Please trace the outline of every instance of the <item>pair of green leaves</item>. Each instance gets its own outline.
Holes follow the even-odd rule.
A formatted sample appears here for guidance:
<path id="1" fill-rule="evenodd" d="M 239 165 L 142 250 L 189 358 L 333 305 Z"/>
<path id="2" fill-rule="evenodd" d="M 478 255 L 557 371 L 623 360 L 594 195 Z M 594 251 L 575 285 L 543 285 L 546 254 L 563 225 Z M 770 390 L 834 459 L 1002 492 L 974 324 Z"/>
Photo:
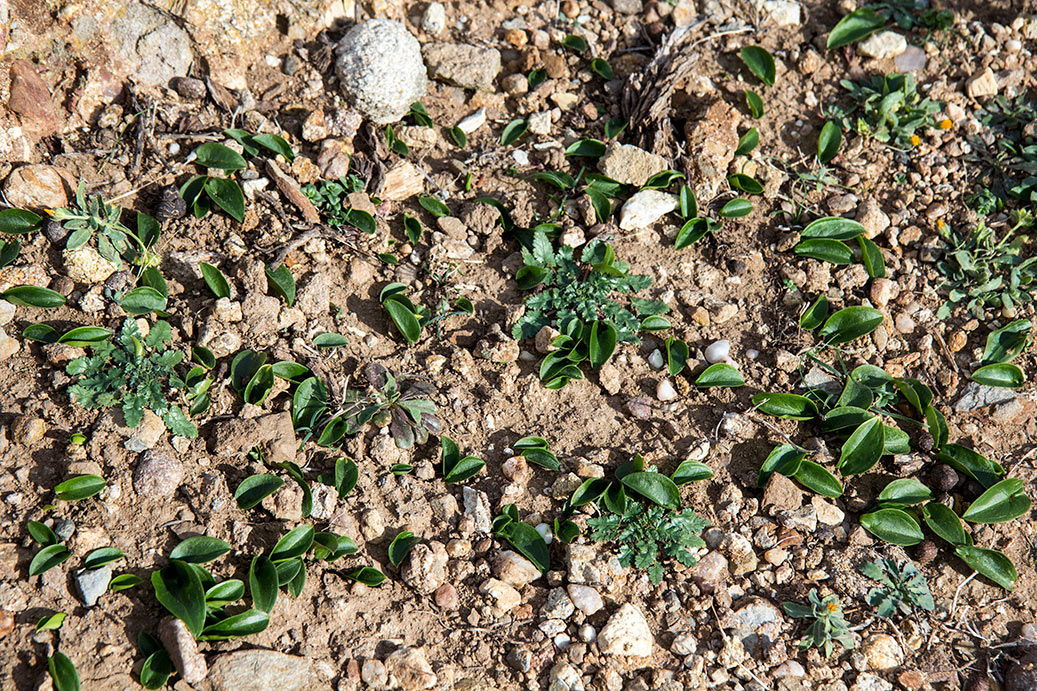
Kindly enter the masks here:
<path id="1" fill-rule="evenodd" d="M 553 340 L 553 346 L 558 349 L 547 355 L 540 365 L 539 377 L 547 389 L 560 389 L 573 379 L 582 379 L 583 375 L 578 366 L 586 359 L 594 370 L 598 370 L 612 357 L 618 342 L 618 330 L 609 320 L 596 320 L 588 325 L 577 319 L 572 319 L 564 325 L 563 332 Z"/>
<path id="2" fill-rule="evenodd" d="M 1012 322 L 990 333 L 987 339 L 980 367 L 972 373 L 971 378 L 982 385 L 1010 388 L 1021 388 L 1027 380 L 1022 368 L 1010 362 L 1024 351 L 1029 344 L 1029 336 L 1032 326 L 1030 321 L 1020 319 Z"/>
<path id="3" fill-rule="evenodd" d="M 810 257 L 838 265 L 847 265 L 855 262 L 855 254 L 848 241 L 855 240 L 861 255 L 861 262 L 871 278 L 880 278 L 885 276 L 886 272 L 884 259 L 881 251 L 876 244 L 865 236 L 865 228 L 859 222 L 839 217 L 827 217 L 816 220 L 808 225 L 801 234 L 801 240 L 792 250 L 799 256 Z"/>
<path id="4" fill-rule="evenodd" d="M 790 444 L 784 444 L 774 448 L 764 461 L 759 472 L 757 482 L 758 487 L 765 487 L 772 475 L 776 472 L 792 479 L 808 489 L 823 496 L 834 498 L 841 496 L 843 492 L 843 486 L 836 477 L 821 465 L 806 459 L 807 451 Z"/>
<path id="5" fill-rule="evenodd" d="M 520 439 L 511 446 L 528 462 L 551 471 L 560 471 L 560 464 L 556 455 L 550 451 L 548 442 L 544 438 L 533 436 L 528 436 Z"/>
<path id="6" fill-rule="evenodd" d="M 442 450 L 441 469 L 445 483 L 452 483 L 462 482 L 472 477 L 481 471 L 486 464 L 483 460 L 473 456 L 462 457 L 459 448 L 456 443 L 444 435 L 440 437 L 440 441 Z"/>
<path id="7" fill-rule="evenodd" d="M 518 510 L 512 503 L 503 507 L 501 514 L 493 519 L 492 528 L 494 535 L 507 542 L 517 551 L 528 559 L 544 574 L 549 568 L 550 564 L 550 555 L 548 547 L 540 533 L 532 526 L 519 520 Z"/>

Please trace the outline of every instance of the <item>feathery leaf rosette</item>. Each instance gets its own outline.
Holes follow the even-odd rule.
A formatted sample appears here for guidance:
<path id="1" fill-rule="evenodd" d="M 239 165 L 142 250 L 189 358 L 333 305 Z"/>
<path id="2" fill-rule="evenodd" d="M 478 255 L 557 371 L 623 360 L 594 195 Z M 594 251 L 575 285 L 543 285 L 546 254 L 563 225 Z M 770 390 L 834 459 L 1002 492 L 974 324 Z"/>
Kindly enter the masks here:
<path id="1" fill-rule="evenodd" d="M 184 389 L 184 383 L 174 370 L 183 358 L 183 353 L 168 348 L 171 337 L 171 328 L 167 322 L 159 321 L 152 326 L 148 335 L 144 337 L 134 319 L 126 319 L 116 339 L 99 342 L 91 347 L 92 355 L 77 358 L 67 365 L 66 372 L 77 380 L 68 388 L 71 395 L 82 407 L 94 409 L 119 406 L 123 412 L 126 426 L 134 429 L 142 420 L 145 410 L 150 409 L 159 416 L 174 435 L 192 438 L 197 437 L 197 430 L 180 407 L 170 403 L 167 392 Z"/>
<path id="2" fill-rule="evenodd" d="M 656 586 L 663 580 L 663 559 L 673 559 L 688 567 L 694 566 L 698 561 L 694 551 L 706 544 L 698 535 L 704 529 L 709 526 L 709 522 L 690 509 L 675 511 L 656 505 L 644 506 L 637 502 L 629 501 L 626 514 L 607 513 L 588 520 L 587 525 L 592 531 L 590 537 L 595 540 L 620 543 L 618 558 L 623 566 L 634 566 L 647 570 L 651 582 Z"/>
<path id="3" fill-rule="evenodd" d="M 861 566 L 860 571 L 863 575 L 880 582 L 881 586 L 873 588 L 867 595 L 868 603 L 876 607 L 876 613 L 879 617 L 888 618 L 898 611 L 905 616 L 911 614 L 916 607 L 931 612 L 935 607 L 935 603 L 925 578 L 911 561 L 907 561 L 900 567 L 891 559 L 878 559 Z"/>

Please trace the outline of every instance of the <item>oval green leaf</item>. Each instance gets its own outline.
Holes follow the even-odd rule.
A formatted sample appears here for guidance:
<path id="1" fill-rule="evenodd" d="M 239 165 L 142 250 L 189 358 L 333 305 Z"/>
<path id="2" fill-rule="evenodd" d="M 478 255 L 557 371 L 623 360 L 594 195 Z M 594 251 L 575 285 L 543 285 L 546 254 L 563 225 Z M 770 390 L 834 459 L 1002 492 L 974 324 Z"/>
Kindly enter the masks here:
<path id="1" fill-rule="evenodd" d="M 968 544 L 968 539 L 961 521 L 952 509 L 941 503 L 930 501 L 923 506 L 923 519 L 928 527 L 938 536 L 956 547 Z"/>
<path id="2" fill-rule="evenodd" d="M 743 62 L 753 74 L 768 86 L 773 86 L 776 78 L 776 68 L 774 60 L 770 53 L 762 47 L 753 45 L 755 46 L 745 46 L 740 49 L 740 56 Z"/>
<path id="3" fill-rule="evenodd" d="M 245 510 L 251 509 L 260 503 L 263 499 L 272 494 L 284 484 L 284 480 L 269 474 L 255 474 L 242 481 L 234 493 L 234 497 L 240 509 Z"/>
<path id="4" fill-rule="evenodd" d="M 853 263 L 855 258 L 852 249 L 843 242 L 836 240 L 822 238 L 801 240 L 794 248 L 794 253 L 798 256 L 812 258 L 838 265 L 847 265 Z"/>
<path id="5" fill-rule="evenodd" d="M 734 198 L 727 202 L 717 214 L 724 218 L 740 218 L 748 215 L 753 211 L 753 206 L 751 202 L 743 198 Z"/>
<path id="6" fill-rule="evenodd" d="M 211 291 L 217 299 L 230 297 L 231 293 L 229 284 L 226 278 L 218 268 L 210 264 L 204 262 L 200 262 L 199 267 L 205 282 Z"/>
<path id="7" fill-rule="evenodd" d="M 268 557 L 260 555 L 253 558 L 249 571 L 249 586 L 253 607 L 258 610 L 267 613 L 272 611 L 276 603 L 278 592 L 278 571 L 274 564 Z"/>
<path id="8" fill-rule="evenodd" d="M 92 497 L 99 493 L 106 485 L 105 480 L 97 475 L 82 475 L 71 478 L 59 484 L 54 488 L 58 500 L 63 501 L 75 501 Z"/>
<path id="9" fill-rule="evenodd" d="M 838 311 L 829 317 L 818 333 L 819 337 L 831 345 L 835 345 L 847 343 L 872 332 L 880 326 L 883 320 L 883 313 L 874 308 L 865 306 L 851 306 Z"/>
<path id="10" fill-rule="evenodd" d="M 157 600 L 174 616 L 181 619 L 195 637 L 199 636 L 204 625 L 206 613 L 205 595 L 197 568 L 182 561 L 174 560 L 167 566 L 152 573 L 151 579 Z"/>
<path id="11" fill-rule="evenodd" d="M 821 239 L 848 240 L 862 235 L 866 232 L 864 227 L 856 221 L 840 217 L 825 217 L 816 220 L 807 225 L 801 233 L 801 239 Z"/>
<path id="12" fill-rule="evenodd" d="M 880 459 L 884 452 L 885 447 L 884 443 L 885 429 L 880 417 L 873 417 L 860 425 L 843 444 L 837 467 L 844 476 L 855 475 L 865 472 L 875 465 Z"/>
<path id="13" fill-rule="evenodd" d="M 70 551 L 64 544 L 53 544 L 39 550 L 34 556 L 30 562 L 28 570 L 29 577 L 39 575 L 60 564 L 67 560 L 71 555 Z"/>
<path id="14" fill-rule="evenodd" d="M 767 392 L 753 395 L 752 402 L 761 412 L 778 417 L 795 420 L 809 420 L 818 416 L 818 410 L 816 405 L 811 399 L 795 394 Z"/>
<path id="15" fill-rule="evenodd" d="M 656 472 L 635 472 L 622 477 L 621 482 L 625 487 L 658 505 L 673 510 L 679 510 L 681 505 L 679 489 L 673 480 L 666 476 Z"/>
<path id="16" fill-rule="evenodd" d="M 1009 591 L 1014 589 L 1017 578 L 1016 570 L 1010 559 L 1000 551 L 964 545 L 956 547 L 955 554 L 973 569 Z"/>
<path id="17" fill-rule="evenodd" d="M 969 506 L 962 516 L 962 519 L 974 523 L 992 524 L 1005 522 L 1027 513 L 1031 507 L 1031 499 L 1026 495 L 1023 481 L 1017 478 L 1008 478 L 999 482 L 988 489 Z"/>
<path id="18" fill-rule="evenodd" d="M 860 516 L 860 523 L 863 528 L 883 541 L 900 546 L 911 546 L 919 543 L 925 539 L 917 520 L 905 510 L 894 508 L 884 508 Z"/>
<path id="19" fill-rule="evenodd" d="M 175 559 L 194 564 L 206 563 L 222 556 L 231 550 L 231 546 L 223 540 L 208 536 L 196 536 L 185 539 L 170 551 L 170 559 Z"/>
<path id="20" fill-rule="evenodd" d="M 995 363 L 983 366 L 974 371 L 971 376 L 972 380 L 982 385 L 1006 388 L 1020 388 L 1026 383 L 1025 373 L 1017 365 L 1010 363 Z"/>
<path id="21" fill-rule="evenodd" d="M 65 297 L 53 290 L 41 287 L 28 285 L 19 285 L 9 288 L 0 295 L 6 301 L 16 305 L 49 309 L 59 307 L 66 303 Z"/>
<path id="22" fill-rule="evenodd" d="M 744 385 L 745 381 L 743 375 L 734 366 L 724 363 L 716 363 L 706 368 L 695 380 L 695 386 L 701 389 L 715 387 L 738 387 Z"/>

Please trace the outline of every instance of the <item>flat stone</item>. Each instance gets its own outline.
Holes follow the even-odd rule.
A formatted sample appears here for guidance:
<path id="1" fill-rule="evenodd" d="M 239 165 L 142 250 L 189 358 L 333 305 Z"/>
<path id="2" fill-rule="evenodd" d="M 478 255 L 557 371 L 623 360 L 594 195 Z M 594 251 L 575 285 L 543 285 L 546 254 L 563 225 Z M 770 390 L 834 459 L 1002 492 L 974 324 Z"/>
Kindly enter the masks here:
<path id="1" fill-rule="evenodd" d="M 386 174 L 381 195 L 382 198 L 391 201 L 403 201 L 423 192 L 425 180 L 419 169 L 411 161 L 401 161 L 390 169 Z"/>
<path id="2" fill-rule="evenodd" d="M 1015 399 L 1018 394 L 1007 388 L 982 385 L 975 382 L 968 382 L 965 386 L 962 394 L 956 403 L 954 408 L 956 412 L 963 413 L 1006 402 Z"/>
<path id="3" fill-rule="evenodd" d="M 752 600 L 735 611 L 724 622 L 726 628 L 733 628 L 735 635 L 750 655 L 758 656 L 781 637 L 781 630 L 785 622 L 784 614 L 776 605 L 763 598 L 753 598 Z"/>
<path id="4" fill-rule="evenodd" d="M 184 476 L 183 464 L 176 458 L 166 452 L 152 449 L 145 452 L 134 471 L 132 480 L 134 491 L 140 496 L 151 499 L 159 499 L 171 497 L 180 485 Z"/>
<path id="5" fill-rule="evenodd" d="M 72 250 L 63 250 L 62 255 L 66 275 L 77 283 L 91 285 L 102 283 L 119 268 L 104 258 L 93 246 L 87 244 Z"/>
<path id="6" fill-rule="evenodd" d="M 62 208 L 67 206 L 75 191 L 75 182 L 67 172 L 53 166 L 41 164 L 31 164 L 18 167 L 9 174 L 4 184 L 4 194 L 8 203 L 13 207 L 38 210 Z"/>
<path id="7" fill-rule="evenodd" d="M 422 52 L 430 73 L 437 79 L 462 87 L 484 91 L 494 91 L 494 81 L 501 69 L 501 53 L 496 49 L 465 44 L 445 43 L 432 43 L 424 45 Z"/>
<path id="8" fill-rule="evenodd" d="M 529 560 L 513 551 L 505 550 L 498 554 L 493 561 L 493 573 L 499 579 L 515 587 L 520 588 L 540 578 L 542 574 L 538 568 Z"/>
<path id="9" fill-rule="evenodd" d="M 604 607 L 604 603 L 601 595 L 594 588 L 579 584 L 572 583 L 567 586 L 567 592 L 575 607 L 588 616 L 592 615 Z"/>
<path id="10" fill-rule="evenodd" d="M 495 606 L 504 611 L 509 611 L 521 604 L 521 596 L 518 590 L 504 582 L 493 578 L 489 578 L 479 588 L 480 592 L 484 593 L 490 596 Z"/>
<path id="11" fill-rule="evenodd" d="M 143 86 L 165 86 L 175 77 L 186 77 L 193 62 L 190 35 L 167 16 L 151 6 L 140 3 L 124 3 L 123 11 L 118 12 L 105 32 L 111 38 L 116 60 L 126 73 L 133 75 L 134 81 Z"/>
<path id="12" fill-rule="evenodd" d="M 788 0 L 755 0 L 755 6 L 764 16 L 766 21 L 779 27 L 788 26 L 798 26 L 801 22 L 801 9 L 799 3 Z"/>
<path id="13" fill-rule="evenodd" d="M 771 507 L 776 510 L 783 510 L 787 511 L 798 509 L 802 503 L 803 491 L 790 479 L 780 473 L 774 472 L 769 478 L 762 497 L 761 506 L 765 510 Z"/>
<path id="14" fill-rule="evenodd" d="M 402 580 L 423 595 L 433 594 L 447 579 L 447 564 L 448 558 L 444 545 L 436 540 L 426 544 L 422 543 L 413 546 L 401 570 Z"/>
<path id="15" fill-rule="evenodd" d="M 620 211 L 619 227 L 623 230 L 634 230 L 647 227 L 665 215 L 675 210 L 679 204 L 676 196 L 659 190 L 642 190 L 634 195 L 624 203 Z"/>
<path id="16" fill-rule="evenodd" d="M 893 58 L 903 53 L 907 47 L 906 37 L 896 32 L 890 31 L 882 31 L 873 34 L 859 44 L 856 50 L 862 55 L 876 59 L 882 59 Z"/>
<path id="17" fill-rule="evenodd" d="M 701 558 L 691 572 L 692 579 L 704 593 L 711 593 L 729 579 L 730 575 L 727 558 L 718 551 L 710 551 Z"/>
<path id="18" fill-rule="evenodd" d="M 879 671 L 887 671 L 896 668 L 903 662 L 904 654 L 902 649 L 896 639 L 888 634 L 880 633 L 872 635 L 865 639 L 861 649 L 868 661 L 868 668 Z"/>
<path id="19" fill-rule="evenodd" d="M 465 514 L 473 518 L 476 532 L 489 533 L 491 529 L 492 514 L 488 497 L 485 492 L 466 486 L 462 488 L 462 495 Z"/>
<path id="20" fill-rule="evenodd" d="M 169 655 L 175 668 L 186 683 L 194 685 L 200 683 L 209 673 L 204 655 L 199 652 L 194 637 L 182 621 L 173 617 L 166 617 L 158 625 L 158 636 Z M 228 691 L 234 687 L 222 687 Z"/>
<path id="21" fill-rule="evenodd" d="M 639 187 L 643 185 L 654 175 L 669 169 L 669 162 L 663 157 L 646 151 L 636 146 L 621 144 L 617 141 L 613 141 L 608 146 L 605 153 L 598 161 L 599 168 L 603 174 L 621 183 L 634 185 Z"/>
<path id="22" fill-rule="evenodd" d="M 18 59 L 10 62 L 10 83 L 7 104 L 9 110 L 19 115 L 22 131 L 34 137 L 46 137 L 58 133 L 65 122 L 61 112 L 54 102 L 49 89 L 40 76 L 33 64 L 25 60 Z M 7 199 L 15 206 L 20 206 L 17 202 Z"/>
<path id="23" fill-rule="evenodd" d="M 923 70 L 927 63 L 927 58 L 924 50 L 920 47 L 908 45 L 902 54 L 898 55 L 895 60 L 896 70 L 902 73 Z"/>
<path id="24" fill-rule="evenodd" d="M 310 660 L 305 657 L 293 656 L 271 650 L 258 649 L 219 654 L 212 666 L 207 677 L 214 691 L 269 691 L 273 689 L 280 691 L 300 691 L 317 687 L 317 683 L 312 671 Z"/>
<path id="25" fill-rule="evenodd" d="M 996 76 L 990 67 L 986 67 L 982 72 L 975 75 L 967 82 L 966 90 L 969 97 L 975 99 L 981 99 L 990 97 L 996 95 L 999 90 L 999 85 Z"/>
<path id="26" fill-rule="evenodd" d="M 617 610 L 598 634 L 597 644 L 602 654 L 613 656 L 646 657 L 651 655 L 654 639 L 652 632 L 647 620 L 641 610 L 631 603 L 625 603 Z"/>
<path id="27" fill-rule="evenodd" d="M 438 683 L 438 679 L 427 659 L 423 648 L 416 648 L 404 647 L 395 651 L 386 658 L 385 665 L 388 674 L 395 679 L 398 686 L 404 691 L 418 691 L 432 688 Z"/>
<path id="28" fill-rule="evenodd" d="M 77 588 L 81 598 L 87 607 L 92 607 L 96 605 L 98 600 L 106 591 L 112 575 L 110 566 L 106 565 L 95 569 L 81 569 L 77 571 L 75 576 Z"/>

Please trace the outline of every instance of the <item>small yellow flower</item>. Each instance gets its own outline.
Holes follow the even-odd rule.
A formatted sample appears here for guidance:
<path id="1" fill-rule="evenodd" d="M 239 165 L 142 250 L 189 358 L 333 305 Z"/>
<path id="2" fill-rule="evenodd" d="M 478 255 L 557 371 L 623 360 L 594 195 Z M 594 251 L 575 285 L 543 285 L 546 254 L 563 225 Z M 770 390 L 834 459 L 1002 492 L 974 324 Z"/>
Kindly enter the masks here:
<path id="1" fill-rule="evenodd" d="M 834 602 L 829 602 L 826 606 L 826 608 L 827 612 L 832 613 L 836 612 L 839 608 L 837 604 Z"/>
<path id="2" fill-rule="evenodd" d="M 946 227 L 946 223 L 942 220 L 944 219 L 939 219 L 937 222 L 937 227 L 942 230 L 942 229 Z"/>
<path id="3" fill-rule="evenodd" d="M 917 135 L 912 135 L 910 141 L 913 146 L 918 146 L 920 143 L 920 137 Z"/>
<path id="4" fill-rule="evenodd" d="M 949 130 L 953 128 L 953 123 L 948 117 L 939 122 L 939 128 L 943 130 Z"/>

